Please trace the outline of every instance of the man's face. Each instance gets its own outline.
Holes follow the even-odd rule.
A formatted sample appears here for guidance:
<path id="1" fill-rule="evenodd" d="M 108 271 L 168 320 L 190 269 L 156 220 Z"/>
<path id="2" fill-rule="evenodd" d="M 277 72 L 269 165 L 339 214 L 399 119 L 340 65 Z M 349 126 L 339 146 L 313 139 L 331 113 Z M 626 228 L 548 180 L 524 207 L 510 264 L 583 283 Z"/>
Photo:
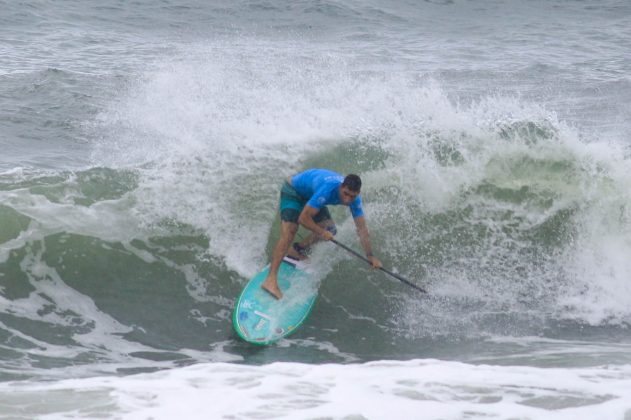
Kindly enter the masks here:
<path id="1" fill-rule="evenodd" d="M 344 186 L 340 186 L 340 198 L 342 202 L 344 205 L 348 205 L 353 202 L 358 195 L 359 195 L 359 191 L 353 191 Z"/>

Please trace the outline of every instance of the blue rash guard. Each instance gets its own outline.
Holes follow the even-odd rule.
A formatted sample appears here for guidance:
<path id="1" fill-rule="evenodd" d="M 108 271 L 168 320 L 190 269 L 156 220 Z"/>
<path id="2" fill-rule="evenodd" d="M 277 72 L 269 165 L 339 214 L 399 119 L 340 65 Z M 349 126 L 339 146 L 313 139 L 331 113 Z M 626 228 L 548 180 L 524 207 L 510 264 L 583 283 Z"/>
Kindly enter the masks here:
<path id="1" fill-rule="evenodd" d="M 339 189 L 345 177 L 333 171 L 325 169 L 311 169 L 298 174 L 291 178 L 291 184 L 298 194 L 308 200 L 306 204 L 316 209 L 321 209 L 327 205 L 338 205 L 343 204 L 339 195 Z M 355 199 L 349 206 L 353 219 L 364 215 L 362 207 L 362 200 L 360 194 Z"/>

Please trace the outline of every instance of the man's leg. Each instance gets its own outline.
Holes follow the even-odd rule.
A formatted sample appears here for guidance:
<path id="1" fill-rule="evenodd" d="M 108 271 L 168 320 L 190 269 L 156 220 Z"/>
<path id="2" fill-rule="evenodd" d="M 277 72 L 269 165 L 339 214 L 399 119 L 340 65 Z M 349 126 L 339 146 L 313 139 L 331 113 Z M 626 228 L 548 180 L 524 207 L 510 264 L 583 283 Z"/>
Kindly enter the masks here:
<path id="1" fill-rule="evenodd" d="M 298 229 L 298 225 L 292 222 L 282 221 L 281 224 L 281 231 L 279 239 L 274 249 L 268 275 L 261 287 L 270 293 L 278 299 L 281 299 L 283 295 L 278 286 L 278 282 L 277 277 L 279 268 L 282 261 L 286 254 L 290 244 L 291 244 Z"/>

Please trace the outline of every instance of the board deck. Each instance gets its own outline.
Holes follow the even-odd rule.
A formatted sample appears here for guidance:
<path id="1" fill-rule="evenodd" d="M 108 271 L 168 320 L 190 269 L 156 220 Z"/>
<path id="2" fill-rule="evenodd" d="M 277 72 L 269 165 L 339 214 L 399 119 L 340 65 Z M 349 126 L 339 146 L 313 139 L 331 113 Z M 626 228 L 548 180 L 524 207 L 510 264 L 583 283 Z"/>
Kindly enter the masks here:
<path id="1" fill-rule="evenodd" d="M 303 323 L 310 313 L 318 293 L 318 284 L 307 264 L 286 257 L 279 267 L 278 280 L 279 287 L 283 293 L 283 298 L 278 300 L 260 287 L 269 273 L 269 265 L 253 277 L 244 288 L 236 304 L 233 317 L 234 328 L 241 338 L 253 344 L 264 345 L 270 344 L 294 332 Z"/>

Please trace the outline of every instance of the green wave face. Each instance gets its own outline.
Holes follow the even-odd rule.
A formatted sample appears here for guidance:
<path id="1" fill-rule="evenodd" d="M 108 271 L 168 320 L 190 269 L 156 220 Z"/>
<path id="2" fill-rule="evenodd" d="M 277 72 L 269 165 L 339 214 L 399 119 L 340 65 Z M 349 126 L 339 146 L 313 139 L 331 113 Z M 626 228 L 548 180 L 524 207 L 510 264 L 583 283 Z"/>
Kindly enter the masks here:
<path id="1" fill-rule="evenodd" d="M 558 337 L 595 336 L 624 328 L 630 317 L 625 282 L 631 268 L 626 261 L 629 249 L 629 163 L 623 151 L 580 140 L 572 129 L 545 115 L 519 119 L 489 116 L 483 124 L 471 117 L 478 111 L 452 109 L 447 125 L 430 115 L 396 124 L 391 120 L 354 133 L 297 144 L 215 144 L 167 151 L 163 157 L 127 167 L 98 167 L 77 171 L 25 171 L 4 173 L 0 179 L 0 290 L 5 309 L 0 313 L 0 352 L 3 358 L 2 378 L 28 377 L 45 368 L 79 369 L 83 366 L 121 372 L 143 371 L 202 360 L 244 360 L 252 364 L 277 360 L 346 361 L 441 355 L 462 359 L 489 336 L 541 335 Z M 246 281 L 267 263 L 278 234 L 277 199 L 283 178 L 311 166 L 361 174 L 364 181 L 363 196 L 374 249 L 387 267 L 429 290 L 426 298 L 329 244 L 318 245 L 312 258 L 319 269 L 320 297 L 309 319 L 287 344 L 272 347 L 265 353 L 255 351 L 233 334 L 231 318 L 234 303 Z M 331 209 L 339 229 L 338 240 L 360 250 L 352 221 L 344 207 Z M 453 350 L 453 342 L 467 343 Z M 495 352 L 493 344 L 481 351 Z"/>

